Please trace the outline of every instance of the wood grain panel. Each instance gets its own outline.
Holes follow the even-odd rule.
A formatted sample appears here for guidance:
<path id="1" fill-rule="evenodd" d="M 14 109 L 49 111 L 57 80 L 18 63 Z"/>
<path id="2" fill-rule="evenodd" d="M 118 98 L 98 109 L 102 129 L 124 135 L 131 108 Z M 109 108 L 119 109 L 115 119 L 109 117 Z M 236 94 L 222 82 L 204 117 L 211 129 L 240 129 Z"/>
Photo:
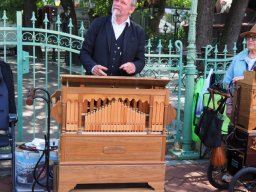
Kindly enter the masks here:
<path id="1" fill-rule="evenodd" d="M 95 161 L 162 161 L 163 157 L 162 151 L 166 151 L 165 150 L 163 143 L 166 140 L 163 140 L 164 135 L 148 136 L 130 136 L 100 135 L 94 136 L 86 135 L 88 136 L 80 135 L 73 135 L 67 134 L 66 136 L 62 135 L 62 141 L 66 145 L 62 145 L 61 156 L 65 158 L 65 162 L 84 161 L 84 162 Z M 113 150 L 111 153 L 111 149 Z"/>
<path id="2" fill-rule="evenodd" d="M 104 164 L 95 166 L 93 165 L 79 164 L 69 165 L 65 165 L 59 164 L 59 175 L 65 175 L 65 177 L 59 177 L 58 186 L 58 190 L 62 192 L 67 192 L 73 189 L 77 184 L 112 183 L 148 183 L 154 188 L 158 191 L 164 191 L 165 166 L 164 164 L 151 164 L 145 165 L 147 164 L 135 165 L 114 165 Z"/>

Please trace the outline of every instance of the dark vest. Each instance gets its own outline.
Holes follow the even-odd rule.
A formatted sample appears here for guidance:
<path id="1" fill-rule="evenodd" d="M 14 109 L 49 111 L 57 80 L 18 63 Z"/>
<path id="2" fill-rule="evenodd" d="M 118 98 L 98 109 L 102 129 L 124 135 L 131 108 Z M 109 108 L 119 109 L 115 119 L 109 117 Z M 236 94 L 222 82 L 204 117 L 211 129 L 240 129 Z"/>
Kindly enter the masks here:
<path id="1" fill-rule="evenodd" d="M 2 129 L 6 129 L 8 127 L 9 123 L 9 107 L 8 94 L 8 90 L 2 74 L 2 72 L 0 69 L 0 130 Z"/>
<path id="2" fill-rule="evenodd" d="M 122 61 L 123 40 L 124 41 L 125 28 L 122 33 L 116 41 L 115 36 L 113 28 L 112 27 L 111 38 L 111 45 L 110 56 L 108 59 L 108 69 L 107 74 L 111 76 L 118 76 L 123 75 L 119 68 L 123 63 L 121 63 Z"/>

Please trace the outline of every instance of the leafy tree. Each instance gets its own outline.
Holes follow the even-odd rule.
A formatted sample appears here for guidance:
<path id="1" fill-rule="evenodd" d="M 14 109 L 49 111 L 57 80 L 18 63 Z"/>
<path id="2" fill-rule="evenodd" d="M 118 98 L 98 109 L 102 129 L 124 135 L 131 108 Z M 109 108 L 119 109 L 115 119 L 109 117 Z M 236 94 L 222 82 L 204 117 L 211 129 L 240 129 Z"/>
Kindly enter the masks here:
<path id="1" fill-rule="evenodd" d="M 166 5 L 169 6 L 185 8 L 189 8 L 191 4 L 191 0 L 138 0 L 137 3 L 137 11 L 141 13 L 139 14 L 147 15 L 151 18 L 149 24 L 149 26 L 145 28 L 146 32 L 152 35 L 159 35 L 159 30 L 158 28 L 160 21 L 164 14 Z M 111 10 L 112 0 L 96 0 L 98 1 L 94 1 L 96 6 L 95 9 L 90 11 L 91 15 L 93 18 L 99 16 L 107 15 L 109 14 Z M 154 10 L 154 13 L 152 13 L 152 10 Z"/>
<path id="2" fill-rule="evenodd" d="M 5 10 L 6 10 L 7 18 L 8 16 L 8 21 L 13 22 L 17 21 L 16 20 L 16 11 L 21 10 L 22 10 L 23 6 L 23 1 L 19 0 L 5 0 L 0 1 L 0 6 L 1 14 L 2 16 L 2 11 Z"/>
<path id="3" fill-rule="evenodd" d="M 12 22 L 16 22 L 16 11 L 20 11 L 25 9 L 26 7 L 25 5 L 24 7 L 25 0 L 4 0 L 0 1 L 0 8 L 1 12 L 4 10 L 6 10 L 7 18 L 8 16 L 8 21 Z M 35 9 L 31 10 L 29 10 L 29 12 L 34 11 L 36 11 L 36 8 L 39 8 L 43 6 L 44 4 L 43 0 L 30 0 L 27 5 L 32 4 L 32 5 L 36 5 Z M 31 19 L 30 17 L 29 21 Z M 1 14 L 3 13 L 0 13 Z"/>
<path id="4" fill-rule="evenodd" d="M 99 16 L 108 15 L 110 13 L 112 4 L 112 0 L 97 0 L 95 6 L 96 6 L 95 9 L 93 16 Z"/>
<path id="5" fill-rule="evenodd" d="M 149 26 L 144 29 L 151 36 L 159 36 L 158 27 L 160 21 L 164 14 L 164 10 L 166 6 L 171 7 L 190 8 L 191 4 L 191 0 L 138 0 L 137 7 L 137 11 L 144 15 L 150 18 Z M 217 0 L 198 0 L 197 30 L 197 40 L 197 47 L 199 51 L 200 48 L 212 43 L 212 38 L 214 14 L 214 5 Z M 246 9 L 248 5 L 249 0 L 242 1 L 233 1 L 229 12 L 226 21 L 223 34 L 221 41 L 222 44 L 228 44 L 228 49 L 232 48 L 233 42 L 237 41 L 240 31 L 241 25 L 244 15 Z M 36 9 L 43 6 L 45 2 L 53 3 L 53 0 L 5 0 L 0 2 L 0 10 L 6 10 L 8 21 L 15 22 L 16 20 L 16 10 L 24 10 L 23 14 L 24 18 L 24 26 L 30 26 L 30 17 L 33 10 L 36 12 Z M 98 16 L 107 15 L 109 14 L 111 10 L 112 0 L 92 0 L 95 4 L 95 8 L 90 10 L 89 14 L 90 13 L 93 18 Z M 76 30 L 76 20 L 73 0 L 61 0 L 61 5 L 64 7 L 68 5 L 71 9 L 72 20 Z M 89 8 L 87 1 L 82 1 L 85 6 Z M 184 35 L 184 31 L 181 29 L 179 29 L 179 33 Z M 155 11 L 152 16 L 152 7 Z M 167 14 L 166 16 L 167 20 L 168 18 Z M 1 18 L 2 13 L 0 13 Z M 28 9 L 26 8 L 31 7 Z"/>
<path id="6" fill-rule="evenodd" d="M 171 7 L 175 7 L 186 8 L 190 8 L 191 6 L 191 0 L 166 0 L 166 4 Z"/>

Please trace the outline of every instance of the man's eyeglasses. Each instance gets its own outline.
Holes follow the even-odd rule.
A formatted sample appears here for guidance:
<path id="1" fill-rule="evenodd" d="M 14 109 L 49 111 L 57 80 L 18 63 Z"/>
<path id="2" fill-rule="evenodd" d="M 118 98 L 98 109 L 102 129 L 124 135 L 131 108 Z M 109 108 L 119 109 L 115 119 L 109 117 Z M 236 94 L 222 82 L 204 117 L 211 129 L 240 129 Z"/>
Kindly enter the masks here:
<path id="1" fill-rule="evenodd" d="M 255 41 L 256 41 L 256 36 L 249 36 L 245 38 L 248 40 L 252 39 L 250 40 Z"/>

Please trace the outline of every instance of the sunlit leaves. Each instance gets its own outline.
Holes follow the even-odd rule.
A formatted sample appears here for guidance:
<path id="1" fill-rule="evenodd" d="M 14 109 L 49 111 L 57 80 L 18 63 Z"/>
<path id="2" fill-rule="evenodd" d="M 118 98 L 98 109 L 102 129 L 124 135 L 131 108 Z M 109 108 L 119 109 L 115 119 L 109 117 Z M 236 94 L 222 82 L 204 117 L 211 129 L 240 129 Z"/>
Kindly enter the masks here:
<path id="1" fill-rule="evenodd" d="M 94 13 L 94 15 L 102 16 L 103 15 L 107 15 L 111 12 L 112 0 L 97 0 L 96 2 L 95 0 L 95 5 L 96 5 Z"/>
<path id="2" fill-rule="evenodd" d="M 190 8 L 191 4 L 191 0 L 166 0 L 166 5 L 173 7 L 179 7 L 186 8 Z"/>
<path id="3" fill-rule="evenodd" d="M 13 22 L 16 20 L 16 11 L 18 11 L 22 10 L 23 6 L 23 1 L 19 0 L 1 0 L 0 3 L 0 7 L 1 13 L 0 11 L 0 16 L 2 19 L 3 11 L 4 10 L 6 10 L 7 18 L 8 16 L 8 21 Z"/>

